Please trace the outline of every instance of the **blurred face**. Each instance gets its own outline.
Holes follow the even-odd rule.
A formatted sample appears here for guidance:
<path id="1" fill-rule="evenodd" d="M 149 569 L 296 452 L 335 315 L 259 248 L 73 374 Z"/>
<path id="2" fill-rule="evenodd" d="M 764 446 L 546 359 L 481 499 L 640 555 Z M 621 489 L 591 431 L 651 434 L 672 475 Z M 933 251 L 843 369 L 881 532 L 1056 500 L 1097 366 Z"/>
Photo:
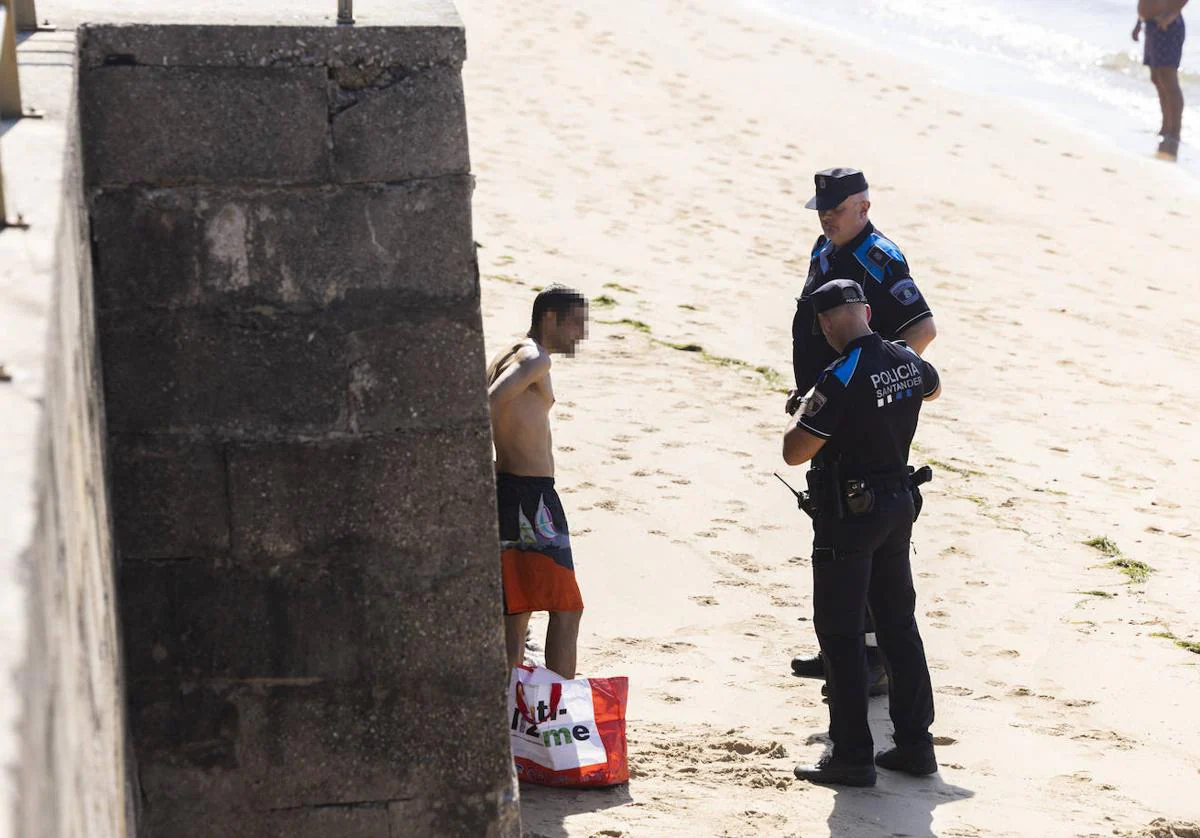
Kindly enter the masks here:
<path id="1" fill-rule="evenodd" d="M 565 313 L 556 315 L 551 313 L 548 318 L 548 322 L 553 324 L 553 339 L 547 343 L 555 351 L 573 358 L 579 343 L 587 337 L 588 315 L 588 306 L 579 306 Z"/>
<path id="2" fill-rule="evenodd" d="M 821 228 L 826 237 L 838 246 L 848 243 L 863 230 L 866 224 L 870 202 L 859 196 L 850 196 L 835 208 L 818 212 Z"/>

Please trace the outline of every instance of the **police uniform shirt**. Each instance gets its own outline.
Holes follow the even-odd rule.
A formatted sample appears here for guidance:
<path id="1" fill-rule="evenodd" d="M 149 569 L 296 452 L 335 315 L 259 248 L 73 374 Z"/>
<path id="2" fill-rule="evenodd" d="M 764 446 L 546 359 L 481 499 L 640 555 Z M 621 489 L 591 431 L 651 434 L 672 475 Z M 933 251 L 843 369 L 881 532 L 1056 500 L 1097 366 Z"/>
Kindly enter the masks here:
<path id="1" fill-rule="evenodd" d="M 823 369 L 838 356 L 828 344 L 821 332 L 807 295 L 828 281 L 835 279 L 852 279 L 862 287 L 872 310 L 871 327 L 888 340 L 896 339 L 906 329 L 923 319 L 932 316 L 930 308 L 910 275 L 909 267 L 901 250 L 869 223 L 854 240 L 837 249 L 822 234 L 815 243 L 803 295 L 799 298 L 793 324 L 793 365 L 797 391 L 803 393 L 810 389 Z"/>
<path id="2" fill-rule="evenodd" d="M 821 453 L 831 457 L 841 457 L 841 473 L 848 479 L 900 471 L 907 466 L 910 445 L 915 432 L 923 398 L 933 393 L 940 383 L 936 369 L 902 342 L 886 341 L 876 332 L 848 343 L 843 354 L 819 374 L 817 382 L 800 403 L 797 425 L 827 442 Z"/>

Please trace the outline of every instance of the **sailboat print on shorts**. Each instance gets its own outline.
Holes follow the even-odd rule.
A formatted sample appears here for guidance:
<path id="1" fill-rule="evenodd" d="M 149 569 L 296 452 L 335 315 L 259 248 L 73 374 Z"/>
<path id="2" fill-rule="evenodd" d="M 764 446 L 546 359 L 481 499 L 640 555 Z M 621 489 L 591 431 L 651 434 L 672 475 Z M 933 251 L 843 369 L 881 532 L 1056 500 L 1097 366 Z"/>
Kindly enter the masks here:
<path id="1" fill-rule="evenodd" d="M 535 525 L 537 533 L 543 539 L 547 541 L 552 542 L 557 539 L 558 533 L 554 525 L 552 517 L 544 502 L 544 497 L 540 496 L 538 508 L 535 517 Z"/>
<path id="2" fill-rule="evenodd" d="M 524 546 L 532 546 L 537 544 L 537 538 L 533 527 L 523 510 L 518 507 L 519 543 Z"/>
<path id="3" fill-rule="evenodd" d="M 539 497 L 539 503 L 534 518 L 534 523 L 530 522 L 523 509 L 518 509 L 519 538 L 522 545 L 536 545 L 540 542 L 553 544 L 559 536 L 554 524 L 552 516 L 545 504 L 543 497 Z"/>

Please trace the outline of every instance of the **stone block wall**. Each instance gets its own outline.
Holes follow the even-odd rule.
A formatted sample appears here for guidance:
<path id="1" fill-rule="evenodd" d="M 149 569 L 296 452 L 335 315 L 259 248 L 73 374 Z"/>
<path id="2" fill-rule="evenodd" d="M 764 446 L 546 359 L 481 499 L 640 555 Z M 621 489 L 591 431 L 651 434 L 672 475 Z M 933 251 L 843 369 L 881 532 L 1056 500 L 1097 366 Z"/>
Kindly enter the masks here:
<path id="1" fill-rule="evenodd" d="M 519 835 L 504 712 L 505 676 L 493 482 L 462 87 L 463 31 L 448 6 L 441 26 L 87 26 L 80 32 L 80 96 L 93 253 L 130 726 L 143 806 L 139 835 L 150 837 L 269 836 Z"/>

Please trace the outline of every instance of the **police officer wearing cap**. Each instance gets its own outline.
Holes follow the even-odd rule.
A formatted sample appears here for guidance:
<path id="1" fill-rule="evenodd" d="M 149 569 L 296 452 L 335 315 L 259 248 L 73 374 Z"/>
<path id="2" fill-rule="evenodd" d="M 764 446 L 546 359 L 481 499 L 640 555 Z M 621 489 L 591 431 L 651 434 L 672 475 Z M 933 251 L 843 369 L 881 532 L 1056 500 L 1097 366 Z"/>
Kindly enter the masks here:
<path id="1" fill-rule="evenodd" d="M 813 569 L 814 624 L 828 673 L 831 752 L 814 765 L 796 766 L 796 777 L 816 783 L 869 786 L 876 782 L 876 766 L 920 776 L 938 771 L 929 729 L 934 717 L 932 690 L 922 642 L 915 619 L 915 595 L 908 552 L 915 511 L 908 469 L 909 451 L 922 403 L 939 397 L 941 390 L 937 370 L 902 342 L 889 342 L 871 328 L 872 311 L 866 290 L 848 278 L 825 283 L 808 295 L 808 304 L 823 337 L 837 354 L 800 401 L 797 418 L 790 421 L 783 442 L 783 458 L 790 466 L 815 461 L 807 476 L 814 514 Z M 868 688 L 865 661 L 865 619 L 868 603 L 874 617 L 876 635 L 890 668 L 889 710 L 895 728 L 893 748 L 876 756 L 867 717 Z"/>
<path id="2" fill-rule="evenodd" d="M 869 220 L 870 204 L 867 179 L 861 171 L 851 168 L 834 168 L 815 173 L 815 194 L 805 208 L 816 209 L 823 232 L 813 247 L 807 279 L 793 321 L 793 364 L 796 389 L 789 394 L 786 410 L 793 415 L 802 395 L 812 387 L 820 373 L 837 356 L 820 332 L 809 294 L 832 278 L 852 278 L 862 287 L 873 312 L 872 327 L 888 340 L 902 339 L 920 355 L 937 334 L 930 308 L 910 275 L 908 263 L 898 246 L 880 232 Z M 805 677 L 824 677 L 824 664 L 820 656 L 796 656 L 792 661 L 793 673 Z M 883 666 L 874 647 L 868 652 L 873 684 L 883 685 Z"/>

